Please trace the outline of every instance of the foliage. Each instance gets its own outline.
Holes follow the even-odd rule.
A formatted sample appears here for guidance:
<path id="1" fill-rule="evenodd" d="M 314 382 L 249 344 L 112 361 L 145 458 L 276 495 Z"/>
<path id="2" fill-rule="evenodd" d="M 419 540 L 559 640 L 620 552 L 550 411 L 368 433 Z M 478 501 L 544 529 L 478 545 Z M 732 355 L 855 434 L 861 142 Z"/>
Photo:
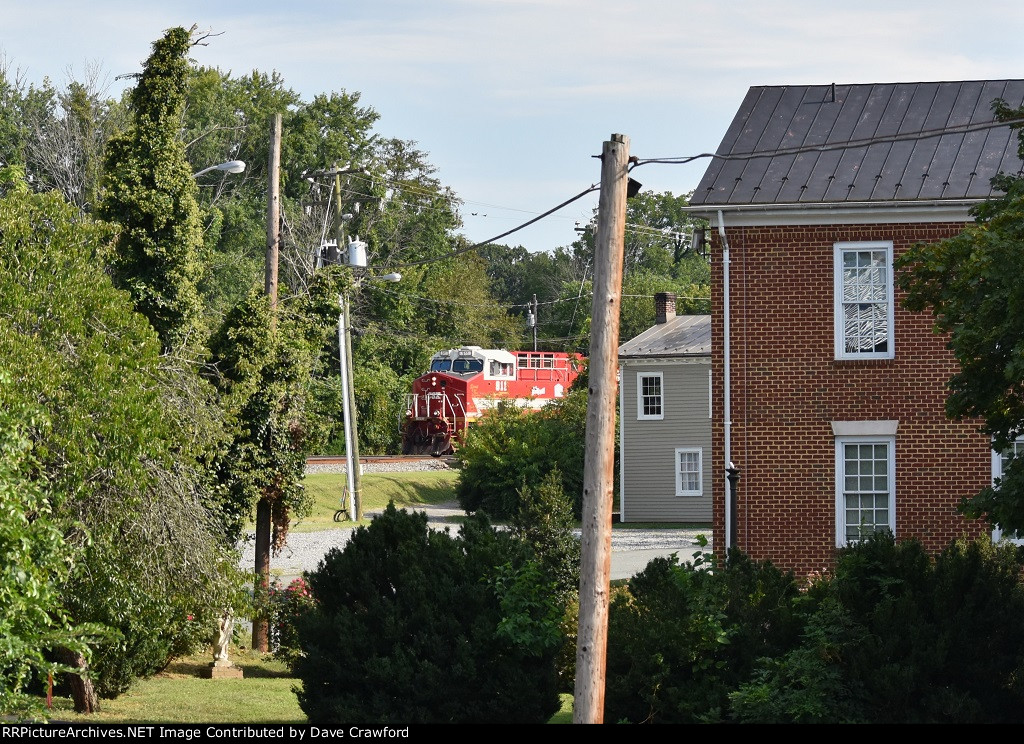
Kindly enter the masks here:
<path id="1" fill-rule="evenodd" d="M 33 412 L 11 389 L 12 378 L 0 366 L 0 715 L 37 716 L 43 714 L 37 698 L 24 693 L 35 677 L 44 678 L 63 669 L 51 661 L 57 648 L 66 648 L 88 655 L 88 632 L 97 628 L 75 628 L 62 605 L 59 588 L 72 569 L 75 556 L 55 521 L 53 507 L 38 472 L 27 430 L 46 431 L 46 421 L 38 411 Z"/>
<path id="2" fill-rule="evenodd" d="M 238 601 L 232 577 L 235 561 L 211 512 L 218 502 L 205 473 L 202 443 L 219 438 L 217 418 L 190 409 L 189 385 L 201 384 L 185 371 L 162 366 L 159 341 L 145 318 L 133 313 L 128 295 L 115 289 L 95 259 L 109 250 L 109 228 L 82 218 L 56 195 L 7 194 L 0 203 L 0 360 L 10 371 L 17 400 L 42 410 L 50 426 L 26 428 L 39 468 L 32 476 L 44 490 L 74 558 L 73 570 L 60 584 L 62 603 L 74 623 L 96 622 L 117 631 L 95 649 L 92 675 L 101 694 L 117 694 L 136 676 L 154 673 L 170 658 L 205 635 L 182 630 L 187 615 L 212 623 L 222 608 Z"/>
<path id="3" fill-rule="evenodd" d="M 1024 642 L 1018 630 L 1024 596 L 1020 581 L 1021 557 L 1012 546 L 994 546 L 986 539 L 954 542 L 932 562 L 918 542 L 894 543 L 890 536 L 876 536 L 841 551 L 833 579 L 816 584 L 809 593 L 813 609 L 802 642 L 787 654 L 765 662 L 752 683 L 741 688 L 735 698 L 736 715 L 742 721 L 771 722 L 972 723 L 1020 722 L 1024 689 L 1020 681 L 1024 665 Z"/>
<path id="4" fill-rule="evenodd" d="M 536 489 L 525 485 L 519 492 L 519 508 L 511 522 L 512 532 L 529 544 L 548 581 L 554 584 L 560 605 L 564 607 L 573 601 L 578 593 L 580 578 L 580 543 L 573 532 L 575 522 L 572 511 L 572 502 L 564 492 L 561 474 L 557 466 L 544 476 Z"/>
<path id="5" fill-rule="evenodd" d="M 367 527 L 359 528 L 342 550 L 331 550 L 309 580 L 317 606 L 298 623 L 302 652 L 293 669 L 302 682 L 298 700 L 312 723 L 320 726 L 370 720 L 378 724 L 455 723 L 544 723 L 559 707 L 553 656 L 558 645 L 557 608 L 548 597 L 524 546 L 506 531 L 495 530 L 480 520 L 469 521 L 456 536 L 428 529 L 425 514 L 399 511 L 391 505 Z"/>
<path id="6" fill-rule="evenodd" d="M 271 585 L 268 598 L 270 606 L 267 613 L 270 623 L 270 646 L 276 657 L 290 663 L 294 661 L 301 652 L 297 627 L 301 618 L 316 605 L 305 578 L 299 577 L 290 582 L 288 586 L 282 589 L 275 583 Z"/>
<path id="7" fill-rule="evenodd" d="M 794 643 L 800 626 L 792 605 L 799 592 L 793 574 L 784 574 L 767 562 L 756 563 L 734 550 L 724 567 L 707 569 L 706 559 L 680 564 L 677 557 L 656 559 L 629 581 L 627 593 L 617 595 L 610 608 L 608 638 L 608 676 L 605 716 L 610 720 L 626 720 L 636 723 L 694 723 L 726 720 L 729 694 L 748 677 L 757 658 L 779 654 Z"/>
<path id="8" fill-rule="evenodd" d="M 461 465 L 457 495 L 460 505 L 468 512 L 481 512 L 493 519 L 510 519 L 520 511 L 523 488 L 538 488 L 548 474 L 556 470 L 561 474 L 561 491 L 572 495 L 573 516 L 579 520 L 582 508 L 584 441 L 587 400 L 586 391 L 571 391 L 566 397 L 535 412 L 524 411 L 510 403 L 500 402 L 468 430 L 465 444 L 455 453 Z"/>
<path id="9" fill-rule="evenodd" d="M 260 500 L 265 498 L 272 506 L 275 551 L 283 546 L 291 519 L 307 515 L 310 503 L 302 486 L 306 458 L 324 443 L 329 426 L 321 420 L 311 381 L 322 345 L 330 334 L 332 317 L 338 310 L 336 302 L 338 283 L 346 280 L 339 270 L 320 274 L 307 296 L 295 298 L 286 306 L 273 311 L 268 296 L 254 287 L 245 300 L 229 312 L 211 341 L 212 361 L 223 407 L 229 417 L 231 439 L 217 461 L 219 477 L 229 493 L 226 505 L 228 534 L 237 540 L 242 526 Z"/>
<path id="10" fill-rule="evenodd" d="M 157 332 L 166 350 L 196 343 L 201 327 L 201 304 L 197 286 L 203 272 L 200 251 L 203 241 L 195 184 L 179 133 L 189 73 L 187 54 L 192 42 L 191 33 L 180 27 L 170 29 L 155 45 L 129 101 L 130 126 L 108 142 L 103 183 L 104 195 L 97 214 L 121 227 L 110 263 L 115 283 L 130 292 L 138 311 L 147 317 Z"/>
<path id="11" fill-rule="evenodd" d="M 993 190 L 1003 193 L 972 209 L 976 221 L 958 235 L 935 244 L 917 246 L 896 260 L 899 286 L 907 293 L 903 304 L 914 312 L 930 311 L 935 319 L 935 332 L 948 335 L 948 344 L 961 368 L 948 381 L 947 414 L 958 419 L 981 417 L 984 431 L 992 436 L 996 451 L 1005 451 L 1024 430 L 1024 315 L 1019 311 L 1024 304 L 1024 256 L 1019 248 L 1024 239 L 1024 176 L 1001 174 L 992 180 Z M 961 507 L 969 517 L 985 516 L 1008 532 L 1024 528 L 1024 474 L 1015 462 L 997 488 L 987 488 Z M 1002 102 L 996 101 L 996 116 L 1002 120 L 1019 119 L 1024 111 L 1007 109 Z M 1024 157 L 1024 141 L 1018 133 L 1018 152 Z"/>

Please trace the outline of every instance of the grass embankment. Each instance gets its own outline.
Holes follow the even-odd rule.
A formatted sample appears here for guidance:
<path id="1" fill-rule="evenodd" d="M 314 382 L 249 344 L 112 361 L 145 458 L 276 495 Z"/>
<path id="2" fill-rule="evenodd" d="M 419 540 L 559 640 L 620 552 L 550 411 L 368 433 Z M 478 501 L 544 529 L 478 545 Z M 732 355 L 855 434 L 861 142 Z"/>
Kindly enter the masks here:
<path id="1" fill-rule="evenodd" d="M 382 511 L 392 499 L 397 508 L 415 509 L 421 507 L 455 500 L 455 486 L 458 476 L 458 470 L 431 470 L 377 473 L 364 473 L 361 482 L 362 507 L 364 515 L 363 524 L 370 523 L 370 513 Z M 313 498 L 312 513 L 291 527 L 296 533 L 353 526 L 353 522 L 346 520 L 338 523 L 333 520 L 334 514 L 342 507 L 341 498 L 345 484 L 345 475 L 336 473 L 309 474 L 305 480 L 305 486 Z"/>

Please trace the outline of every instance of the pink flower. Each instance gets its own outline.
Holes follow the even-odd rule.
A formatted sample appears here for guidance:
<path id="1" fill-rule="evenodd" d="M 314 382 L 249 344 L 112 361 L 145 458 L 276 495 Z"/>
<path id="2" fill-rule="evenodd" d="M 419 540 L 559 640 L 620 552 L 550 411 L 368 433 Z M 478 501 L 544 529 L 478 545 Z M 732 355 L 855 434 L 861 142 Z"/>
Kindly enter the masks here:
<path id="1" fill-rule="evenodd" d="M 194 617 L 192 614 L 188 614 L 187 616 L 187 620 L 189 621 L 193 621 Z"/>

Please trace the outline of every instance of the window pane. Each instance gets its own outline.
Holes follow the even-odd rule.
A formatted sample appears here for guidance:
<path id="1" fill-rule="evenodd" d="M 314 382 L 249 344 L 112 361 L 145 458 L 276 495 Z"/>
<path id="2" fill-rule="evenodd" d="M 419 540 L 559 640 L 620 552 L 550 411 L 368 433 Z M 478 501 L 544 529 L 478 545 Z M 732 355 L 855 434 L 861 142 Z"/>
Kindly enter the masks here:
<path id="1" fill-rule="evenodd" d="M 842 504 L 845 521 L 842 531 L 847 541 L 858 541 L 877 531 L 888 530 L 892 495 L 890 491 L 889 452 L 890 444 L 884 442 L 842 443 L 844 477 L 843 484 Z"/>
<path id="2" fill-rule="evenodd" d="M 841 292 L 840 296 L 843 334 L 842 347 L 844 353 L 886 353 L 888 349 L 889 325 L 888 321 L 890 276 L 887 250 L 842 250 Z"/>

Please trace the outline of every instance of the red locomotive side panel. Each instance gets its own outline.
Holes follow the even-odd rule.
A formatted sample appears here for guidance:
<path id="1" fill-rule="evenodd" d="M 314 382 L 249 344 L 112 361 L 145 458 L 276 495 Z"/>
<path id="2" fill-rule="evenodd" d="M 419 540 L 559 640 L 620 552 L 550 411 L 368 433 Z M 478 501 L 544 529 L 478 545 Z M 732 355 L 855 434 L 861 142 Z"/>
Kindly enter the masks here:
<path id="1" fill-rule="evenodd" d="M 577 355 L 556 352 L 508 351 L 469 346 L 440 352 L 432 358 L 430 371 L 415 380 L 411 392 L 406 397 L 406 407 L 401 427 L 403 454 L 430 454 L 439 456 L 452 453 L 470 425 L 501 400 L 511 400 L 521 407 L 536 409 L 565 396 L 578 373 L 580 359 Z"/>

